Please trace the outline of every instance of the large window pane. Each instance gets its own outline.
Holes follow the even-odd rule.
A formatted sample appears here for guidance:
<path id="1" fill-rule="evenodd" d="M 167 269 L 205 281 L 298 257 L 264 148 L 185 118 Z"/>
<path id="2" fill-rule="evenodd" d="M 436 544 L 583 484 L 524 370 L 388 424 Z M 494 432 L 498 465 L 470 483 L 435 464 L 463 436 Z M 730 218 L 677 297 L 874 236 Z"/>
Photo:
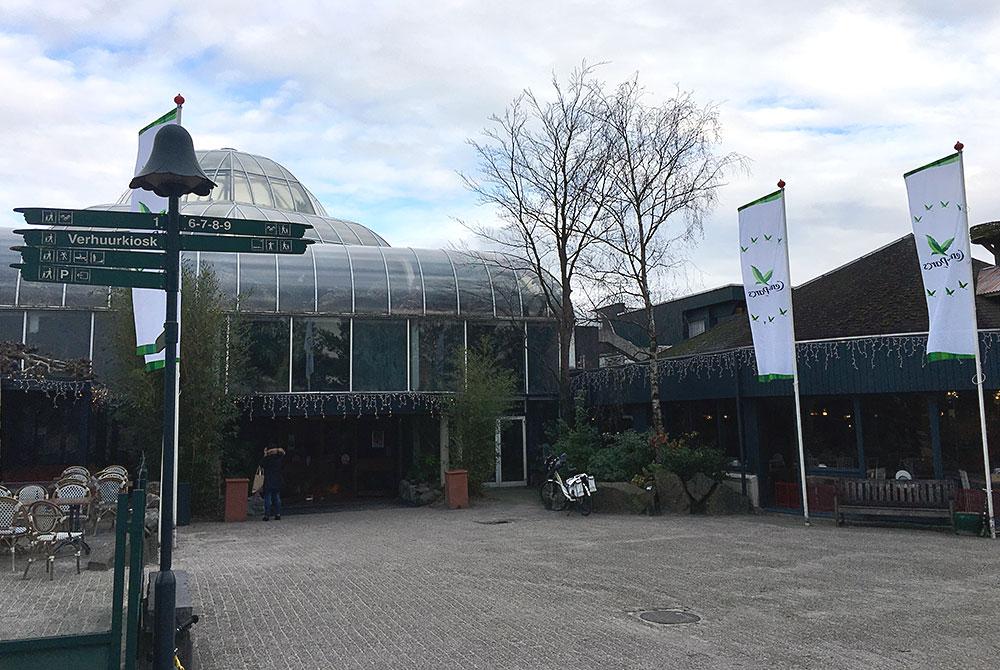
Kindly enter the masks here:
<path id="1" fill-rule="evenodd" d="M 522 323 L 512 324 L 475 323 L 468 322 L 468 348 L 480 348 L 484 340 L 489 343 L 501 367 L 514 373 L 516 386 L 519 391 L 523 391 L 525 382 L 525 335 Z"/>
<path id="2" fill-rule="evenodd" d="M 106 312 L 96 312 L 94 316 L 94 340 L 92 364 L 94 373 L 98 380 L 104 383 L 114 380 L 122 373 L 122 348 L 123 344 L 119 341 L 118 320 L 127 318 L 118 313 L 105 311 Z M 130 338 L 129 345 L 134 342 Z"/>
<path id="3" fill-rule="evenodd" d="M 898 470 L 906 470 L 915 478 L 933 478 L 933 461 L 930 440 L 926 397 L 914 394 L 897 394 L 864 397 L 862 405 L 865 467 L 874 474 L 892 478 Z"/>
<path id="4" fill-rule="evenodd" d="M 853 400 L 849 396 L 802 397 L 802 415 L 804 442 L 807 454 L 806 462 L 809 473 L 826 468 L 843 469 L 855 469 L 859 467 Z"/>
<path id="5" fill-rule="evenodd" d="M 433 391 L 454 390 L 455 366 L 464 345 L 464 329 L 463 322 L 426 320 L 410 320 L 410 358 L 412 391 Z"/>
<path id="6" fill-rule="evenodd" d="M 559 369 L 559 345 L 558 330 L 556 326 L 551 324 L 529 323 L 527 340 L 528 352 L 528 371 L 529 393 L 553 393 L 558 391 Z"/>
<path id="7" fill-rule="evenodd" d="M 20 280 L 18 304 L 21 306 L 54 307 L 62 307 L 63 288 L 62 284 L 27 281 Z"/>
<path id="8" fill-rule="evenodd" d="M 397 320 L 375 320 L 367 321 L 355 319 L 353 338 L 353 391 L 406 391 L 406 370 L 407 360 L 406 337 L 406 322 Z"/>
<path id="9" fill-rule="evenodd" d="M 294 322 L 293 337 L 293 391 L 349 391 L 349 320 L 336 318 L 318 318 L 312 319 L 296 318 Z"/>
<path id="10" fill-rule="evenodd" d="M 491 269 L 496 303 L 496 312 L 498 317 L 518 317 L 522 316 L 521 300 L 517 281 L 514 273 L 511 269 L 498 265 L 492 265 Z"/>
<path id="11" fill-rule="evenodd" d="M 385 263 L 378 249 L 374 247 L 357 247 L 350 250 L 353 267 L 355 294 L 355 309 L 357 313 L 382 314 L 388 313 L 389 301 Z"/>
<path id="12" fill-rule="evenodd" d="M 248 318 L 245 333 L 248 339 L 247 354 L 247 367 L 245 378 L 248 391 L 269 392 L 287 392 L 289 388 L 288 368 L 289 364 L 289 319 Z"/>
<path id="13" fill-rule="evenodd" d="M 427 313 L 457 314 L 457 294 L 455 280 L 455 272 L 449 258 L 443 251 L 435 250 L 419 250 L 415 253 L 419 256 L 423 276 Z"/>
<path id="14" fill-rule="evenodd" d="M 280 255 L 276 256 L 278 263 L 279 287 L 279 309 L 283 312 L 310 312 L 314 311 L 316 297 L 315 290 L 313 261 L 311 252 L 307 250 L 304 255 Z"/>
<path id="15" fill-rule="evenodd" d="M 200 267 L 203 272 L 209 271 L 213 272 L 218 283 L 220 291 L 226 298 L 226 309 L 235 309 L 237 292 L 237 254 L 227 253 L 214 253 L 202 252 L 200 256 Z"/>
<path id="16" fill-rule="evenodd" d="M 453 251 L 449 253 L 453 261 L 458 280 L 461 314 L 493 316 L 493 299 L 490 276 L 482 259 L 471 254 Z"/>
<path id="17" fill-rule="evenodd" d="M 315 255 L 318 287 L 318 312 L 350 314 L 352 310 L 352 277 L 348 255 L 348 250 L 343 245 L 329 244 L 314 244 L 311 251 Z"/>
<path id="18" fill-rule="evenodd" d="M 61 360 L 89 358 L 91 321 L 89 312 L 52 311 L 28 311 L 26 341 L 27 346 L 37 347 L 40 353 Z"/>
<path id="19" fill-rule="evenodd" d="M 65 306 L 83 308 L 91 307 L 104 308 L 108 307 L 109 288 L 105 286 L 73 285 L 66 285 L 65 300 Z"/>
<path id="20" fill-rule="evenodd" d="M 21 259 L 20 254 L 9 250 L 10 246 L 23 244 L 23 238 L 13 235 L 10 231 L 0 230 L 0 305 L 13 306 L 15 301 L 19 271 L 10 267 L 10 263 L 19 263 Z"/>
<path id="21" fill-rule="evenodd" d="M 946 475 L 958 477 L 958 470 L 965 470 L 972 478 L 983 480 L 983 462 L 982 443 L 977 392 L 971 391 L 951 391 L 937 395 L 940 427 L 942 462 Z M 992 417 L 988 415 L 988 428 Z M 988 404 L 996 405 L 995 400 Z"/>
<path id="22" fill-rule="evenodd" d="M 260 175 L 254 174 L 248 174 L 249 178 L 254 202 L 257 205 L 267 207 L 273 207 L 273 202 L 266 178 Z"/>
<path id="23" fill-rule="evenodd" d="M 240 254 L 240 296 L 239 303 L 241 311 L 275 312 L 277 303 L 277 291 L 275 259 L 273 255 L 267 254 Z"/>
<path id="24" fill-rule="evenodd" d="M 400 249 L 382 248 L 389 275 L 391 314 L 421 314 L 423 310 L 423 295 L 421 277 L 414 252 L 410 249 Z"/>
<path id="25" fill-rule="evenodd" d="M 10 341 L 20 343 L 22 340 L 24 321 L 24 314 L 23 310 L 4 310 L 0 312 L 0 342 Z"/>

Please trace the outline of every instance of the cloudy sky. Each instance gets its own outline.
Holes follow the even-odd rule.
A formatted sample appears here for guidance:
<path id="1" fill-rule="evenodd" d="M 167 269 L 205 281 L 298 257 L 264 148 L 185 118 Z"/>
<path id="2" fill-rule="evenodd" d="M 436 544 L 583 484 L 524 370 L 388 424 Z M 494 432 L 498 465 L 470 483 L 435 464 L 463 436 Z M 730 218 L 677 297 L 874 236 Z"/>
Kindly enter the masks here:
<path id="1" fill-rule="evenodd" d="M 697 269 L 687 291 L 737 281 L 736 207 L 772 190 L 779 177 L 786 179 L 793 279 L 798 284 L 909 232 L 902 172 L 949 153 L 957 138 L 965 143 L 971 223 L 1000 218 L 1000 123 L 1000 11 L 995 2 L 774 2 L 601 0 L 593 2 L 274 2 L 176 0 L 166 3 L 4 0 L 0 24 L 0 226 L 19 223 L 9 209 L 21 205 L 85 206 L 114 200 L 124 191 L 134 165 L 137 129 L 168 109 L 177 91 L 186 97 L 184 120 L 199 149 L 230 147 L 275 158 L 300 178 L 335 216 L 357 220 L 380 232 L 395 246 L 441 246 L 469 236 L 456 219 L 488 223 L 495 218 L 464 189 L 456 172 L 475 170 L 475 157 L 466 143 L 525 86 L 543 91 L 552 73 L 566 74 L 582 60 L 607 62 L 600 76 L 614 83 L 636 72 L 655 97 L 667 97 L 677 85 L 721 106 L 725 149 L 749 157 L 752 172 L 731 177 L 693 257 Z"/>

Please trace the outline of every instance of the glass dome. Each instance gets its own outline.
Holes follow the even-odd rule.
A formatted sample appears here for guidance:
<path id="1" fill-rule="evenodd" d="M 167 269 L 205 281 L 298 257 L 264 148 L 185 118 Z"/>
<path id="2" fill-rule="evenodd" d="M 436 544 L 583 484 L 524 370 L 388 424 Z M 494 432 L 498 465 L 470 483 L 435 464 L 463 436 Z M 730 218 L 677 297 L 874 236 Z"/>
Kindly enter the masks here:
<path id="1" fill-rule="evenodd" d="M 313 228 L 306 236 L 323 243 L 389 247 L 388 243 L 380 236 L 361 224 L 330 217 L 312 193 L 284 167 L 268 158 L 225 148 L 220 150 L 196 151 L 201 167 L 218 186 L 207 196 L 188 195 L 181 199 L 181 215 L 254 219 L 274 221 L 287 221 L 312 224 Z M 89 209 L 128 211 L 132 191 L 124 193 L 115 204 L 94 206 Z"/>

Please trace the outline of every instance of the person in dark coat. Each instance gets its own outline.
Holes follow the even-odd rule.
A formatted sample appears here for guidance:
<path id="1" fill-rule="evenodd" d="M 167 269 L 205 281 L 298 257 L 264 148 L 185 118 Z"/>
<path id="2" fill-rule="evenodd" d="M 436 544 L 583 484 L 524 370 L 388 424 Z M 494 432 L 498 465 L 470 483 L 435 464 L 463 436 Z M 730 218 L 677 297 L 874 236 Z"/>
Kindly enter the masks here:
<path id="1" fill-rule="evenodd" d="M 281 501 L 280 492 L 283 484 L 282 477 L 283 461 L 286 450 L 272 446 L 264 450 L 264 456 L 261 463 L 264 475 L 264 482 L 263 491 L 265 512 L 262 521 L 268 521 L 273 511 L 274 519 L 281 520 Z"/>

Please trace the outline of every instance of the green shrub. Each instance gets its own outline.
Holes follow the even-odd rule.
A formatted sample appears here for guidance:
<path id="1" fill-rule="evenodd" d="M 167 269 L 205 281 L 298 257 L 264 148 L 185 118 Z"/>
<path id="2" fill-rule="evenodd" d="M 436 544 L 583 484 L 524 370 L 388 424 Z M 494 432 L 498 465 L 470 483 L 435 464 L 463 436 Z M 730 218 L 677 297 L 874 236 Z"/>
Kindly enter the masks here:
<path id="1" fill-rule="evenodd" d="M 640 433 L 633 430 L 628 430 L 620 433 L 604 436 L 605 445 L 592 454 L 587 465 L 587 472 L 601 481 L 629 481 L 653 462 L 653 451 L 648 434 Z"/>
<path id="2" fill-rule="evenodd" d="M 550 432 L 550 439 L 553 439 L 552 451 L 555 455 L 567 453 L 566 473 L 574 473 L 584 471 L 588 469 L 592 457 L 602 446 L 601 434 L 589 415 L 583 394 L 578 394 L 575 399 L 574 416 L 574 422 L 571 427 L 562 417 L 557 423 L 555 430 Z"/>

